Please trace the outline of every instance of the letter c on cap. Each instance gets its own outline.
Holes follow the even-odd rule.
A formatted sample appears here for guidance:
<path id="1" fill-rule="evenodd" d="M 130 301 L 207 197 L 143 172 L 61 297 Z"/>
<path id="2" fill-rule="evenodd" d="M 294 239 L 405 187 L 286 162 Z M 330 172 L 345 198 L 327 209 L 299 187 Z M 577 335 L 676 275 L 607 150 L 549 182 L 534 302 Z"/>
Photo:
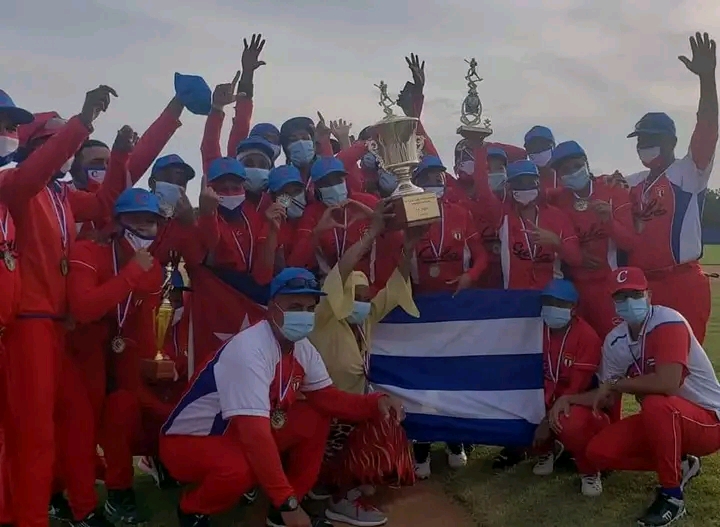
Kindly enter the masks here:
<path id="1" fill-rule="evenodd" d="M 627 281 L 628 270 L 623 270 L 619 272 L 617 276 L 617 282 L 619 283 L 623 283 Z"/>

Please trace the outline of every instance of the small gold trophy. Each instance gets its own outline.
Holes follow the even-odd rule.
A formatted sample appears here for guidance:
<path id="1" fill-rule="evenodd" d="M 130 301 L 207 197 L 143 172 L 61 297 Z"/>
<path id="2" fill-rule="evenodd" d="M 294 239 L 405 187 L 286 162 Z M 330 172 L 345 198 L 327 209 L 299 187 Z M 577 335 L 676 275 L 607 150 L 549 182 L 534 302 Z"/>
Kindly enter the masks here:
<path id="1" fill-rule="evenodd" d="M 418 122 L 418 118 L 394 115 L 392 108 L 394 104 L 387 92 L 387 84 L 382 81 L 375 86 L 380 90 L 381 99 L 379 103 L 385 114 L 385 118 L 372 126 L 372 140 L 368 142 L 368 150 L 375 154 L 382 168 L 396 175 L 398 182 L 397 187 L 389 199 L 393 206 L 394 218 L 387 227 L 392 230 L 398 230 L 433 223 L 440 220 L 440 209 L 436 194 L 426 191 L 411 182 L 412 172 L 419 163 L 418 149 L 422 146 L 416 132 Z"/>
<path id="2" fill-rule="evenodd" d="M 175 363 L 167 357 L 163 351 L 167 332 L 172 320 L 174 314 L 174 310 L 169 298 L 170 292 L 172 288 L 170 279 L 172 272 L 172 265 L 168 264 L 166 271 L 166 278 L 163 287 L 163 291 L 161 304 L 156 311 L 154 322 L 156 354 L 155 359 L 145 359 L 142 364 L 143 377 L 151 381 L 170 380 L 174 380 L 176 374 Z"/>
<path id="3" fill-rule="evenodd" d="M 457 133 L 466 139 L 473 145 L 478 146 L 482 144 L 485 138 L 491 135 L 493 131 L 490 127 L 490 119 L 482 119 L 482 112 L 483 108 L 477 90 L 478 83 L 482 81 L 477 72 L 477 61 L 473 58 L 465 61 L 469 66 L 465 79 L 467 81 L 468 93 L 462 103 L 460 120 L 462 124 L 457 130 Z"/>

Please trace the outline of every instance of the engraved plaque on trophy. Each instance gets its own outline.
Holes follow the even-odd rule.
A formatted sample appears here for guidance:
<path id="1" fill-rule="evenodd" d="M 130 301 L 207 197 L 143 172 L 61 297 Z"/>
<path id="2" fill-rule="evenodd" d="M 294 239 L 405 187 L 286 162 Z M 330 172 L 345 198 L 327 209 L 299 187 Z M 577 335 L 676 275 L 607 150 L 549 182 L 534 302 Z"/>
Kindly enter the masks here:
<path id="1" fill-rule="evenodd" d="M 460 120 L 462 124 L 456 132 L 467 140 L 473 145 L 479 146 L 483 143 L 484 139 L 492 134 L 491 123 L 487 118 L 483 120 L 482 115 L 483 107 L 477 91 L 478 83 L 483 80 L 477 73 L 477 61 L 473 58 L 465 61 L 469 66 L 465 79 L 467 81 L 468 93 L 462 103 Z"/>

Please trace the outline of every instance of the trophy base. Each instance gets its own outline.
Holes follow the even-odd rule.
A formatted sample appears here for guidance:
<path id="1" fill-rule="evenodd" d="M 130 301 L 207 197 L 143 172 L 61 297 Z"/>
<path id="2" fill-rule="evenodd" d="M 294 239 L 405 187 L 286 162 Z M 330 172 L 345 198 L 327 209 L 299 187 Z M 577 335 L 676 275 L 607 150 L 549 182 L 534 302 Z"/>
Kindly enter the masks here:
<path id="1" fill-rule="evenodd" d="M 485 127 L 481 127 L 462 125 L 455 132 L 473 144 L 478 146 L 482 144 L 486 138 L 490 136 L 493 132 L 492 128 Z"/>
<path id="2" fill-rule="evenodd" d="M 431 192 L 422 191 L 410 194 L 391 196 L 388 201 L 392 206 L 392 213 L 395 216 L 388 222 L 387 227 L 390 230 L 399 230 L 431 224 L 440 221 L 441 216 L 440 211 L 440 205 L 436 195 Z"/>
<path id="3" fill-rule="evenodd" d="M 175 368 L 175 364 L 172 360 L 162 359 L 164 360 L 150 359 L 142 360 L 141 369 L 143 377 L 149 381 L 154 382 L 164 380 L 174 380 L 176 371 Z"/>

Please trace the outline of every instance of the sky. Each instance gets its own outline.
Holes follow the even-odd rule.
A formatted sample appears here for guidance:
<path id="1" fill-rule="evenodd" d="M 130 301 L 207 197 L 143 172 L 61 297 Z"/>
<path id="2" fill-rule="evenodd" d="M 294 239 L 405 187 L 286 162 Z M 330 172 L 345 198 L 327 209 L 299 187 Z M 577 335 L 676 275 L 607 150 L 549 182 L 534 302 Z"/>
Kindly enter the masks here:
<path id="1" fill-rule="evenodd" d="M 575 139 L 586 148 L 593 173 L 632 172 L 641 169 L 632 140 L 625 139 L 637 120 L 647 111 L 666 111 L 675 119 L 678 130 L 678 155 L 684 155 L 694 125 L 699 91 L 697 79 L 676 57 L 690 52 L 687 38 L 699 29 L 720 38 L 720 15 L 715 0 L 587 0 L 483 0 L 383 0 L 325 1 L 247 0 L 63 0 L 12 0 L 0 16 L 0 86 L 21 106 L 34 112 L 54 110 L 67 117 L 79 112 L 86 91 L 107 83 L 120 95 L 97 121 L 94 137 L 109 143 L 124 123 L 142 133 L 173 96 L 174 72 L 201 74 L 211 86 L 230 81 L 240 66 L 243 38 L 259 32 L 268 40 L 261 58 L 268 63 L 256 73 L 253 122 L 272 122 L 278 125 L 297 114 L 314 117 L 319 109 L 327 120 L 343 118 L 352 123 L 354 134 L 383 117 L 375 84 L 384 79 L 393 97 L 411 76 L 403 57 L 415 52 L 427 63 L 423 122 L 447 165 L 451 166 L 462 101 L 467 92 L 464 59 L 475 57 L 482 80 L 478 88 L 485 115 L 492 120 L 493 139 L 518 145 L 531 125 L 542 124 L 552 128 L 558 141 Z M 205 118 L 184 112 L 181 126 L 164 152 L 178 154 L 200 171 L 199 149 Z M 720 187 L 720 169 L 711 177 L 711 186 Z M 191 183 L 189 194 L 198 194 L 200 177 Z M 222 139 L 224 144 L 231 120 L 228 114 Z"/>

